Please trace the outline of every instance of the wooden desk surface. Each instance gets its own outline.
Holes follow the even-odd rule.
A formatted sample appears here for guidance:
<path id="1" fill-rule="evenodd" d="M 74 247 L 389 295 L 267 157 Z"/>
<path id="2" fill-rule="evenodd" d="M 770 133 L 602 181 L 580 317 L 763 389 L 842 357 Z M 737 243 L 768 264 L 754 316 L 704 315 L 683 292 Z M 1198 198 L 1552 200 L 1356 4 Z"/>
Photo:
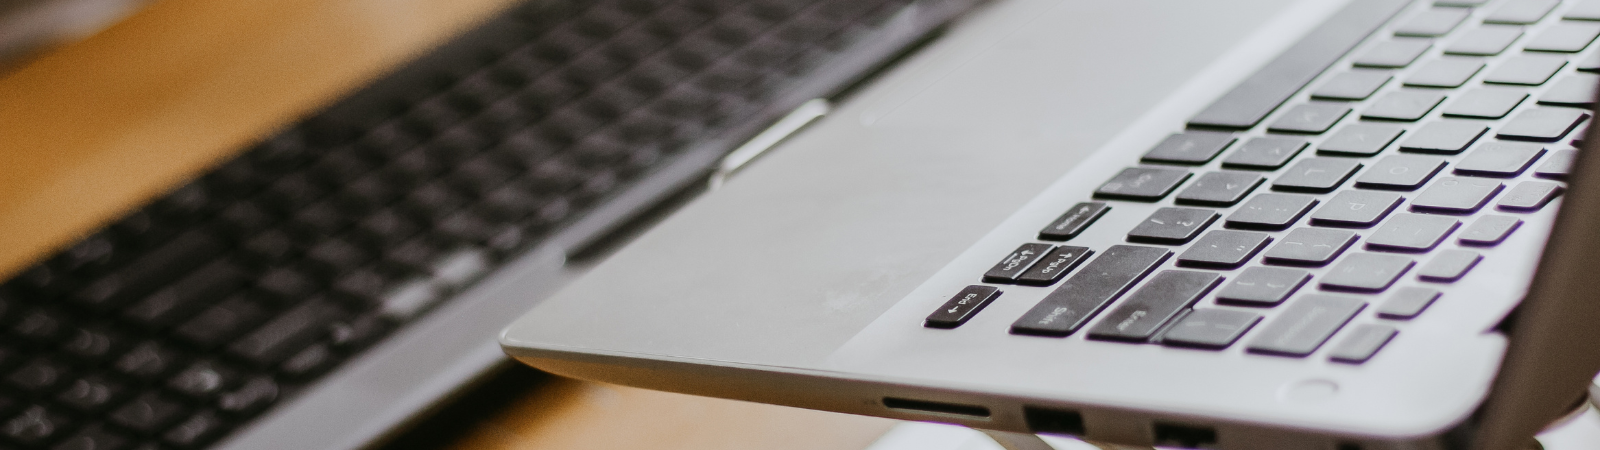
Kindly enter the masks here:
<path id="1" fill-rule="evenodd" d="M 0 79 L 0 276 L 6 276 L 195 174 L 256 140 L 510 3 L 506 0 L 283 0 L 265 1 L 161 0 L 129 19 L 89 39 L 50 51 Z M 890 427 L 892 421 L 559 380 L 522 399 L 470 432 L 456 447 L 490 449 L 859 449 Z"/>

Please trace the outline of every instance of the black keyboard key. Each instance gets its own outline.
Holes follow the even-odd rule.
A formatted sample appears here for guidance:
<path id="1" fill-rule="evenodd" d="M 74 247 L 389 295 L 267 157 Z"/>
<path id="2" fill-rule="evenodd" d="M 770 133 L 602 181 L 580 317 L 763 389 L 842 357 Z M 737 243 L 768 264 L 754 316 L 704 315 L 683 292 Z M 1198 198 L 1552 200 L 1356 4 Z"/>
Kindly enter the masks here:
<path id="1" fill-rule="evenodd" d="M 1274 306 L 1281 303 L 1311 279 L 1311 275 L 1303 270 L 1273 267 L 1251 267 L 1246 269 L 1217 293 L 1218 302 L 1256 306 Z"/>
<path id="2" fill-rule="evenodd" d="M 1366 119 L 1371 119 L 1405 121 L 1415 121 L 1420 119 L 1442 102 L 1445 98 L 1445 94 L 1432 91 L 1410 90 L 1399 90 L 1387 94 L 1379 98 L 1362 113 L 1361 118 Z"/>
<path id="3" fill-rule="evenodd" d="M 235 295 L 205 310 L 177 327 L 174 331 L 174 335 L 194 345 L 207 349 L 214 348 L 223 344 L 232 338 L 256 325 L 266 318 L 268 313 L 265 308 L 243 296 Z"/>
<path id="4" fill-rule="evenodd" d="M 1148 152 L 1141 158 L 1141 162 L 1152 163 L 1187 164 L 1192 165 L 1203 164 L 1211 160 L 1237 139 L 1232 134 L 1192 131 L 1170 135 Z"/>
<path id="5" fill-rule="evenodd" d="M 1515 55 L 1501 62 L 1483 77 L 1483 83 L 1535 86 L 1543 84 L 1548 80 L 1567 63 L 1566 58 L 1552 55 Z"/>
<path id="6" fill-rule="evenodd" d="M 63 352 L 82 361 L 90 363 L 99 363 L 120 353 L 123 347 L 128 345 L 127 338 L 122 334 L 102 325 L 88 325 L 75 327 L 66 333 L 60 348 Z"/>
<path id="7" fill-rule="evenodd" d="M 1587 107 L 1595 104 L 1597 85 L 1600 85 L 1600 75 L 1584 73 L 1580 73 L 1566 76 L 1559 80 L 1539 97 L 1538 103 L 1545 105 L 1583 107 Z"/>
<path id="8" fill-rule="evenodd" d="M 1486 64 L 1479 58 L 1443 57 L 1431 61 L 1423 65 L 1405 80 L 1404 85 L 1414 87 L 1451 88 L 1460 87 L 1480 71 Z"/>
<path id="9" fill-rule="evenodd" d="M 269 297 L 268 301 L 280 305 L 286 305 L 295 303 L 308 297 L 319 288 L 320 282 L 305 274 L 301 271 L 285 267 L 277 267 L 269 270 L 257 277 L 255 281 L 255 287 Z"/>
<path id="10" fill-rule="evenodd" d="M 1425 124 L 1400 144 L 1401 151 L 1427 153 L 1458 154 L 1475 142 L 1488 131 L 1488 127 L 1480 123 L 1454 120 L 1441 120 Z"/>
<path id="11" fill-rule="evenodd" d="M 1038 286 L 1046 286 L 1051 285 L 1060 280 L 1065 274 L 1070 272 L 1094 253 L 1086 247 L 1061 246 L 1052 250 L 1036 263 L 1015 281 L 1019 284 Z"/>
<path id="12" fill-rule="evenodd" d="M 73 423 L 70 417 L 62 411 L 38 405 L 33 405 L 0 424 L 0 434 L 11 441 L 29 447 L 43 445 L 70 432 Z"/>
<path id="13" fill-rule="evenodd" d="M 1484 87 L 1475 89 L 1456 95 L 1452 101 L 1443 108 L 1442 114 L 1449 117 L 1460 117 L 1490 119 L 1498 119 L 1504 117 L 1513 109 L 1526 99 L 1529 95 L 1524 91 L 1513 89 L 1494 87 Z"/>
<path id="14" fill-rule="evenodd" d="M 1523 32 L 1522 27 L 1498 25 L 1483 25 L 1462 34 L 1454 41 L 1447 45 L 1444 50 L 1445 54 L 1475 56 L 1489 56 L 1498 55 L 1509 47 L 1511 43 L 1522 36 Z"/>
<path id="15" fill-rule="evenodd" d="M 1222 161 L 1222 166 L 1226 168 L 1264 170 L 1275 170 L 1282 167 L 1309 145 L 1306 140 L 1272 136 L 1263 136 L 1249 139 Z"/>
<path id="16" fill-rule="evenodd" d="M 1270 236 L 1264 233 L 1227 230 L 1212 230 L 1198 240 L 1178 257 L 1178 265 L 1185 266 L 1220 268 L 1235 268 L 1241 266 L 1267 245 L 1271 240 Z"/>
<path id="17" fill-rule="evenodd" d="M 1545 153 L 1544 147 L 1536 144 L 1492 141 L 1478 146 L 1456 165 L 1454 169 L 1455 173 L 1478 176 L 1503 177 L 1515 177 L 1531 166 L 1534 161 Z"/>
<path id="18" fill-rule="evenodd" d="M 1422 211 L 1463 214 L 1477 211 L 1504 188 L 1504 184 L 1498 180 L 1470 177 L 1461 177 L 1449 176 L 1441 178 L 1419 194 L 1411 203 L 1411 208 L 1415 211 Z"/>
<path id="19" fill-rule="evenodd" d="M 1296 222 L 1319 202 L 1313 197 L 1295 194 L 1263 193 L 1254 196 L 1226 217 L 1225 224 L 1228 228 L 1279 230 L 1287 228 Z"/>
<path id="20" fill-rule="evenodd" d="M 1217 206 L 1230 206 L 1240 201 L 1266 179 L 1260 175 L 1252 173 L 1229 171 L 1205 172 L 1192 184 L 1179 193 L 1175 199 L 1177 203 L 1186 204 Z"/>
<path id="21" fill-rule="evenodd" d="M 1273 264 L 1311 266 L 1325 265 L 1339 256 L 1357 240 L 1357 236 L 1352 231 L 1305 227 L 1293 229 L 1289 234 L 1278 241 L 1263 257 L 1265 262 Z"/>
<path id="22" fill-rule="evenodd" d="M 1502 4 L 1484 19 L 1484 23 L 1494 23 L 1524 25 L 1535 24 L 1559 4 L 1560 0 L 1511 0 Z"/>
<path id="23" fill-rule="evenodd" d="M 1395 34 L 1401 36 L 1436 37 L 1446 35 L 1468 17 L 1471 11 L 1466 9 L 1445 7 L 1447 8 L 1431 8 L 1415 14 L 1395 29 Z"/>
<path id="24" fill-rule="evenodd" d="M 152 328 L 166 326 L 184 318 L 226 296 L 246 283 L 247 275 L 244 269 L 226 260 L 220 260 L 206 266 L 177 282 L 148 296 L 125 309 L 123 316 L 141 325 Z"/>
<path id="25" fill-rule="evenodd" d="M 1580 52 L 1600 35 L 1600 25 L 1585 23 L 1562 22 L 1545 29 L 1525 44 L 1524 49 L 1528 51 L 1536 51 L 1570 53 Z"/>
<path id="26" fill-rule="evenodd" d="M 1404 256 L 1389 254 L 1365 252 L 1358 252 L 1347 256 L 1338 263 L 1322 278 L 1320 285 L 1323 289 L 1375 292 L 1385 290 L 1416 264 L 1412 259 Z"/>
<path id="27" fill-rule="evenodd" d="M 1089 330 L 1088 338 L 1142 342 L 1148 340 L 1172 318 L 1198 301 L 1219 283 L 1223 277 L 1214 273 L 1177 270 L 1167 270 L 1156 274 L 1141 287 L 1130 295 Z"/>
<path id="28" fill-rule="evenodd" d="M 188 407 L 175 400 L 156 393 L 146 393 L 132 400 L 113 411 L 109 417 L 115 423 L 130 430 L 144 434 L 152 434 L 157 433 L 188 412 Z"/>
<path id="29" fill-rule="evenodd" d="M 1554 151 L 1550 155 L 1535 171 L 1535 175 L 1539 177 L 1563 180 L 1567 178 L 1576 155 L 1576 150 L 1567 149 Z"/>
<path id="30" fill-rule="evenodd" d="M 1418 269 L 1418 277 L 1424 281 L 1443 282 L 1452 282 L 1458 280 L 1462 277 L 1482 259 L 1482 255 L 1476 252 L 1466 250 L 1450 249 L 1437 252 L 1433 258 Z"/>
<path id="31" fill-rule="evenodd" d="M 132 442 L 130 437 L 97 424 L 81 428 L 71 436 L 63 440 L 51 448 L 51 450 L 126 450 Z"/>
<path id="32" fill-rule="evenodd" d="M 46 345 L 55 343 L 65 333 L 69 319 L 64 313 L 55 310 L 40 308 L 35 308 L 22 314 L 9 329 L 11 335 L 36 344 Z"/>
<path id="33" fill-rule="evenodd" d="M 1054 221 L 1039 232 L 1038 238 L 1042 240 L 1061 241 L 1072 239 L 1081 233 L 1112 208 L 1101 202 L 1082 202 L 1073 206 Z"/>
<path id="34" fill-rule="evenodd" d="M 983 281 L 991 283 L 1008 283 L 1012 282 L 1032 265 L 1037 260 L 1053 248 L 1049 244 L 1027 243 L 1021 245 L 983 275 Z"/>
<path id="35" fill-rule="evenodd" d="M 132 261 L 122 268 L 97 280 L 76 293 L 75 300 L 80 304 L 90 308 L 102 311 L 119 306 L 123 303 L 145 295 L 174 280 L 205 263 L 215 259 L 225 250 L 224 241 L 203 230 L 194 230 L 182 234 L 161 246 Z"/>
<path id="36" fill-rule="evenodd" d="M 107 376 L 98 374 L 85 376 L 72 381 L 55 397 L 56 402 L 85 413 L 97 414 L 106 410 L 114 404 L 120 401 L 132 392 L 129 385 Z"/>
<path id="37" fill-rule="evenodd" d="M 18 390 L 35 395 L 42 395 L 68 380 L 72 375 L 70 366 L 58 361 L 43 357 L 36 357 L 9 373 L 5 380 L 6 384 Z"/>
<path id="38" fill-rule="evenodd" d="M 1351 111 L 1350 107 L 1338 104 L 1326 103 L 1307 103 L 1295 106 L 1281 116 L 1269 126 L 1269 131 L 1278 132 L 1315 134 L 1325 132 Z"/>
<path id="39" fill-rule="evenodd" d="M 1514 186 L 1498 203 L 1497 208 L 1504 211 L 1523 212 L 1534 212 L 1541 209 L 1552 200 L 1560 195 L 1564 190 L 1560 185 L 1556 183 L 1537 181 L 1523 181 Z"/>
<path id="40" fill-rule="evenodd" d="M 1330 192 L 1341 185 L 1362 166 L 1358 161 L 1341 158 L 1311 157 L 1298 161 L 1272 182 L 1272 186 L 1275 190 L 1298 191 L 1321 193 Z"/>
<path id="41" fill-rule="evenodd" d="M 148 341 L 135 346 L 125 354 L 121 356 L 113 366 L 116 370 L 126 375 L 146 380 L 157 379 L 176 369 L 181 362 L 183 355 L 177 351 L 154 341 Z"/>
<path id="42" fill-rule="evenodd" d="M 228 366 L 220 362 L 211 360 L 203 360 L 192 364 L 169 379 L 166 384 L 167 388 L 174 392 L 198 399 L 208 399 L 221 393 L 238 382 L 242 374 L 239 370 Z"/>
<path id="43" fill-rule="evenodd" d="M 226 423 L 214 413 L 209 411 L 202 411 L 180 422 L 161 435 L 165 443 L 181 448 L 193 448 L 209 443 L 226 430 Z"/>
<path id="44" fill-rule="evenodd" d="M 1219 350 L 1228 347 L 1262 319 L 1260 314 L 1243 311 L 1208 308 L 1197 308 L 1182 317 L 1160 337 L 1161 343 L 1168 346 L 1186 347 Z"/>
<path id="45" fill-rule="evenodd" d="M 1402 203 L 1403 199 L 1400 195 L 1395 193 L 1360 190 L 1348 190 L 1340 192 L 1332 199 L 1312 213 L 1310 220 L 1313 225 L 1343 227 L 1368 228 L 1377 224 Z"/>
<path id="46" fill-rule="evenodd" d="M 1388 71 L 1356 69 L 1336 75 L 1312 92 L 1312 97 L 1318 99 L 1341 100 L 1363 100 L 1369 97 L 1390 80 L 1392 76 Z"/>
<path id="47" fill-rule="evenodd" d="M 274 365 L 283 359 L 325 333 L 333 322 L 340 319 L 344 312 L 336 306 L 323 300 L 312 300 L 293 308 L 252 332 L 228 345 L 228 353 L 262 367 Z"/>
<path id="48" fill-rule="evenodd" d="M 949 329 L 958 327 L 974 316 L 1002 293 L 998 289 L 990 286 L 970 285 L 963 289 L 948 300 L 933 313 L 928 316 L 924 322 L 924 327 Z"/>
<path id="49" fill-rule="evenodd" d="M 305 348 L 289 357 L 279 366 L 278 370 L 284 377 L 294 380 L 307 380 L 325 372 L 338 362 L 339 358 L 328 344 L 319 343 Z"/>
<path id="50" fill-rule="evenodd" d="M 1317 147 L 1318 154 L 1349 156 L 1371 156 L 1381 151 L 1398 138 L 1405 130 L 1395 125 L 1367 123 L 1353 123 L 1345 126 L 1331 136 Z"/>
<path id="51" fill-rule="evenodd" d="M 1014 334 L 1061 337 L 1069 335 L 1083 326 L 1088 320 L 1171 256 L 1172 251 L 1162 248 L 1122 245 L 1116 245 L 1107 249 L 1013 323 L 1010 332 Z"/>
<path id="52" fill-rule="evenodd" d="M 249 414 L 260 410 L 271 404 L 278 398 L 280 391 L 278 384 L 270 377 L 258 376 L 247 381 L 240 387 L 224 394 L 218 398 L 217 405 L 221 411 L 232 414 Z"/>
<path id="53" fill-rule="evenodd" d="M 1366 307 L 1366 303 L 1357 298 L 1320 294 L 1305 294 L 1293 301 L 1283 313 L 1271 321 L 1247 346 L 1249 352 L 1286 356 L 1304 357 L 1314 352 L 1353 317 Z"/>
<path id="54" fill-rule="evenodd" d="M 1097 189 L 1094 195 L 1098 198 L 1120 199 L 1146 201 L 1157 201 L 1169 194 L 1180 184 L 1189 178 L 1191 174 L 1184 170 L 1137 167 L 1125 169 Z"/>
<path id="55" fill-rule="evenodd" d="M 1411 191 L 1420 187 L 1441 171 L 1447 164 L 1444 158 L 1431 156 L 1399 154 L 1386 156 L 1356 179 L 1356 186 L 1361 188 Z"/>
<path id="56" fill-rule="evenodd" d="M 313 267 L 325 274 L 337 274 L 349 272 L 370 261 L 374 255 L 351 242 L 342 239 L 330 238 L 306 250 L 306 257 Z"/>
<path id="57" fill-rule="evenodd" d="M 1192 239 L 1216 220 L 1219 216 L 1215 211 L 1207 209 L 1168 207 L 1158 209 L 1128 233 L 1128 241 L 1170 244 L 1183 244 Z"/>
<path id="58" fill-rule="evenodd" d="M 1376 324 L 1364 324 L 1355 327 L 1347 334 L 1345 338 L 1332 348 L 1329 353 L 1329 357 L 1332 361 L 1356 364 L 1363 363 L 1370 359 L 1385 345 L 1397 335 L 1398 331 L 1392 326 Z"/>
<path id="59" fill-rule="evenodd" d="M 1379 308 L 1377 312 L 1378 316 L 1387 319 L 1408 320 L 1416 317 L 1441 296 L 1440 292 L 1434 289 L 1419 287 L 1404 287 L 1395 290 Z"/>
<path id="60" fill-rule="evenodd" d="M 1401 68 L 1410 64 L 1431 47 L 1431 40 L 1415 38 L 1395 38 L 1380 42 L 1369 48 L 1352 62 L 1359 67 L 1386 68 Z"/>
<path id="61" fill-rule="evenodd" d="M 1369 248 L 1396 251 L 1418 252 L 1430 250 L 1436 246 L 1461 224 L 1457 218 L 1433 215 L 1401 213 L 1394 215 L 1366 240 Z"/>

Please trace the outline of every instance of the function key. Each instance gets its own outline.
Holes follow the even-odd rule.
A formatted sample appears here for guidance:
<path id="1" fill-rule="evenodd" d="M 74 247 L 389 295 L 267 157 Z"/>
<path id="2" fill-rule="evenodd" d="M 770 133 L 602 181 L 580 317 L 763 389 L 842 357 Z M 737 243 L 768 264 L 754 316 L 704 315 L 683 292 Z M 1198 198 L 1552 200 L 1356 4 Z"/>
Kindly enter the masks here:
<path id="1" fill-rule="evenodd" d="M 1326 226 L 1368 228 L 1378 223 L 1401 204 L 1404 199 L 1396 193 L 1361 190 L 1343 190 L 1313 213 L 1310 219 L 1313 225 Z"/>
<path id="2" fill-rule="evenodd" d="M 1496 87 L 1485 87 L 1471 90 L 1456 96 L 1454 100 L 1445 107 L 1441 114 L 1451 117 L 1462 117 L 1492 119 L 1498 119 L 1503 117 L 1528 97 L 1527 93 L 1520 90 Z"/>
<path id="3" fill-rule="evenodd" d="M 1430 156 L 1401 154 L 1386 156 L 1356 179 L 1356 186 L 1361 188 L 1412 191 L 1426 183 L 1448 164 L 1443 158 Z"/>
<path id="4" fill-rule="evenodd" d="M 1038 261 L 1026 272 L 1015 280 L 1019 284 L 1037 286 L 1048 286 L 1060 280 L 1065 274 L 1070 272 L 1095 252 L 1085 247 L 1067 246 L 1061 246 L 1052 250 Z"/>
<path id="5" fill-rule="evenodd" d="M 1525 45 L 1524 49 L 1528 51 L 1536 51 L 1570 53 L 1580 52 L 1600 35 L 1600 24 L 1561 22 L 1544 30 Z"/>
<path id="6" fill-rule="evenodd" d="M 1418 269 L 1418 277 L 1424 281 L 1443 282 L 1452 282 L 1458 280 L 1462 277 L 1483 258 L 1481 254 L 1466 250 L 1451 249 L 1438 252 L 1433 258 Z"/>
<path id="7" fill-rule="evenodd" d="M 1178 264 L 1184 266 L 1219 268 L 1237 268 L 1245 263 L 1262 249 L 1272 240 L 1269 235 L 1262 233 L 1227 230 L 1214 230 L 1209 232 L 1186 250 L 1178 258 Z"/>
<path id="8" fill-rule="evenodd" d="M 1218 171 L 1205 173 L 1192 184 L 1179 193 L 1176 198 L 1176 203 L 1217 206 L 1230 206 L 1238 202 L 1266 180 L 1263 176 L 1253 173 L 1230 171 Z"/>
<path id="9" fill-rule="evenodd" d="M 1497 180 L 1471 177 L 1446 176 L 1433 184 L 1411 201 L 1411 208 L 1415 211 L 1427 211 L 1464 214 L 1477 211 L 1504 188 L 1504 184 Z"/>
<path id="10" fill-rule="evenodd" d="M 1172 252 L 1163 248 L 1123 245 L 1116 245 L 1109 248 L 1042 300 L 1014 323 L 1009 331 L 1013 334 L 1058 337 L 1064 337 L 1076 331 L 1104 307 L 1146 276 L 1157 266 L 1169 258 Z"/>
<path id="11" fill-rule="evenodd" d="M 1264 193 L 1253 197 L 1228 216 L 1224 224 L 1229 228 L 1276 230 L 1285 229 L 1297 221 L 1319 202 L 1314 197 L 1294 194 Z"/>
<path id="12" fill-rule="evenodd" d="M 1222 349 L 1228 347 L 1261 320 L 1262 315 L 1246 311 L 1210 308 L 1196 308 L 1185 315 L 1164 333 L 1160 338 L 1163 345 L 1172 346 L 1211 349 Z"/>
<path id="13" fill-rule="evenodd" d="M 1450 57 L 1443 57 L 1426 63 L 1404 81 L 1404 85 L 1416 87 L 1451 88 L 1461 87 L 1468 80 L 1479 72 L 1486 64 L 1479 58 Z"/>
<path id="14" fill-rule="evenodd" d="M 1296 299 L 1287 309 L 1264 328 L 1248 345 L 1248 350 L 1253 353 L 1303 357 L 1312 353 L 1366 306 L 1365 302 L 1352 297 L 1319 294 L 1307 294 Z"/>
<path id="15" fill-rule="evenodd" d="M 1371 119 L 1405 121 L 1415 121 L 1420 119 L 1433 109 L 1445 99 L 1445 94 L 1437 92 L 1414 90 L 1399 90 L 1387 94 L 1379 98 L 1361 114 L 1361 118 L 1366 119 Z"/>
<path id="16" fill-rule="evenodd" d="M 1337 362 L 1357 364 L 1365 362 L 1372 357 L 1398 333 L 1395 328 L 1387 325 L 1371 324 L 1363 324 L 1352 329 L 1348 335 L 1330 351 L 1329 358 Z"/>
<path id="17" fill-rule="evenodd" d="M 1469 153 L 1464 159 L 1457 163 L 1454 169 L 1455 173 L 1468 175 L 1498 177 L 1515 177 L 1531 166 L 1534 161 L 1546 151 L 1542 146 L 1535 144 L 1495 141 L 1491 141 L 1480 145 Z"/>
<path id="18" fill-rule="evenodd" d="M 1363 252 L 1358 252 L 1350 255 L 1339 262 L 1323 278 L 1319 285 L 1324 289 L 1370 292 L 1377 292 L 1388 288 L 1415 264 L 1412 259 L 1399 255 Z"/>
<path id="19" fill-rule="evenodd" d="M 1097 189 L 1094 195 L 1098 198 L 1120 199 L 1146 201 L 1157 201 L 1169 194 L 1180 184 L 1191 176 L 1190 172 L 1184 170 L 1140 167 L 1133 167 L 1125 169 Z"/>
<path id="20" fill-rule="evenodd" d="M 1584 73 L 1579 73 L 1566 76 L 1558 81 L 1548 90 L 1540 96 L 1538 103 L 1545 105 L 1583 107 L 1593 105 L 1596 100 L 1596 89 L 1600 82 L 1600 75 Z"/>
<path id="21" fill-rule="evenodd" d="M 1381 151 L 1398 138 L 1405 130 L 1398 126 L 1386 124 L 1362 123 L 1353 123 L 1345 126 L 1318 146 L 1318 154 L 1349 156 L 1371 156 Z"/>
<path id="22" fill-rule="evenodd" d="M 1367 239 L 1367 246 L 1374 249 L 1413 252 L 1420 252 L 1432 249 L 1461 224 L 1457 218 L 1443 216 L 1406 213 L 1400 213 L 1394 215 Z"/>
<path id="23" fill-rule="evenodd" d="M 1393 76 L 1387 71 L 1354 69 L 1334 76 L 1311 93 L 1312 97 L 1317 99 L 1340 100 L 1363 100 L 1369 97 L 1390 80 Z"/>
<path id="24" fill-rule="evenodd" d="M 1134 242 L 1145 242 L 1176 245 L 1187 243 L 1216 220 L 1219 215 L 1214 211 L 1206 209 L 1171 207 L 1162 207 L 1152 214 L 1128 233 L 1128 240 Z"/>
<path id="25" fill-rule="evenodd" d="M 1521 219 L 1509 216 L 1495 215 L 1483 215 L 1476 219 L 1462 231 L 1459 240 L 1462 245 L 1481 246 L 1490 246 L 1497 245 L 1512 233 L 1522 223 Z"/>
<path id="26" fill-rule="evenodd" d="M 1269 126 L 1269 131 L 1278 132 L 1316 134 L 1325 132 L 1351 111 L 1349 107 L 1337 104 L 1325 103 L 1307 103 L 1295 106 L 1281 116 Z"/>
<path id="27" fill-rule="evenodd" d="M 1523 181 L 1516 185 L 1502 197 L 1497 206 L 1500 210 L 1518 212 L 1534 212 L 1540 209 L 1562 193 L 1563 189 L 1558 183 L 1535 181 Z"/>
<path id="28" fill-rule="evenodd" d="M 1456 120 L 1441 120 L 1425 124 L 1415 133 L 1400 144 L 1401 151 L 1425 153 L 1457 154 L 1463 151 L 1476 141 L 1488 131 L 1488 127 L 1480 123 Z"/>
<path id="29" fill-rule="evenodd" d="M 1257 306 L 1274 306 L 1281 303 L 1312 278 L 1305 270 L 1273 267 L 1251 267 L 1246 269 L 1218 292 L 1217 299 L 1221 302 Z"/>
<path id="30" fill-rule="evenodd" d="M 1249 139 L 1221 162 L 1224 168 L 1266 170 L 1275 170 L 1282 167 L 1310 144 L 1305 140 L 1281 137 L 1266 136 Z"/>
<path id="31" fill-rule="evenodd" d="M 1209 132 L 1198 132 L 1192 131 L 1171 134 L 1142 157 L 1141 161 L 1148 163 L 1162 163 L 1195 165 L 1207 163 L 1237 139 L 1232 134 Z"/>
<path id="32" fill-rule="evenodd" d="M 1509 47 L 1512 42 L 1522 36 L 1523 32 L 1522 27 L 1499 25 L 1483 25 L 1464 33 L 1444 49 L 1445 54 L 1475 56 L 1491 56 L 1499 54 Z"/>
<path id="33" fill-rule="evenodd" d="M 1393 38 L 1370 47 L 1365 53 L 1355 59 L 1353 65 L 1360 67 L 1387 68 L 1401 68 L 1408 65 L 1431 47 L 1431 40 L 1418 38 Z"/>
<path id="34" fill-rule="evenodd" d="M 1053 222 L 1040 231 L 1038 236 L 1041 240 L 1064 241 L 1074 238 L 1107 212 L 1111 208 L 1104 203 L 1098 202 L 1081 202 L 1070 208 Z"/>
<path id="35" fill-rule="evenodd" d="M 1555 6 L 1559 5 L 1560 0 L 1513 0 L 1503 3 L 1488 16 L 1484 19 L 1484 23 L 1495 23 L 1521 25 L 1529 25 L 1537 22 L 1550 12 Z"/>
<path id="36" fill-rule="evenodd" d="M 1517 55 L 1501 62 L 1483 78 L 1483 83 L 1537 86 L 1544 83 L 1567 63 L 1566 58 L 1552 55 Z"/>
<path id="37" fill-rule="evenodd" d="M 1471 10 L 1458 8 L 1431 8 L 1415 15 L 1394 30 L 1394 34 L 1401 36 L 1432 37 L 1443 36 L 1451 31 L 1470 15 Z"/>
<path id="38" fill-rule="evenodd" d="M 1051 250 L 1052 246 L 1047 244 L 1027 243 L 1020 246 L 984 274 L 982 281 L 992 283 L 1008 283 L 1012 282 L 1025 271 L 1041 256 Z"/>
<path id="39" fill-rule="evenodd" d="M 1303 159 L 1297 162 L 1272 183 L 1273 190 L 1300 191 L 1318 193 L 1331 192 L 1351 177 L 1362 165 L 1355 160 L 1340 158 L 1314 157 Z"/>
<path id="40" fill-rule="evenodd" d="M 1198 301 L 1221 281 L 1222 277 L 1214 273 L 1177 270 L 1168 270 L 1158 273 L 1121 303 L 1089 330 L 1088 337 L 1092 339 L 1118 340 L 1143 342 L 1148 340 L 1169 320 Z"/>
<path id="41" fill-rule="evenodd" d="M 924 327 L 950 329 L 962 325 L 1001 294 L 997 288 L 979 285 L 970 285 L 963 289 L 943 304 L 940 308 L 925 319 Z"/>
<path id="42" fill-rule="evenodd" d="M 1576 155 L 1576 150 L 1568 149 L 1553 152 L 1535 171 L 1535 175 L 1539 177 L 1563 180 L 1567 178 Z"/>

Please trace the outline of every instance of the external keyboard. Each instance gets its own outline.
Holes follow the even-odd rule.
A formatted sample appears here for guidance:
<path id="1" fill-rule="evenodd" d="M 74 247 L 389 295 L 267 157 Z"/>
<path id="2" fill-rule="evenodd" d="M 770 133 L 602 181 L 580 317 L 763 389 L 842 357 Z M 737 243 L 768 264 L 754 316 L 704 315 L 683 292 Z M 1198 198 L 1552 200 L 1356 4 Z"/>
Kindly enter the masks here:
<path id="1" fill-rule="evenodd" d="M 1050 289 L 1043 299 L 1009 325 L 1011 335 L 1050 338 L 1083 335 L 1087 340 L 1217 351 L 1241 345 L 1248 354 L 1298 358 L 1319 357 L 1341 364 L 1363 364 L 1400 336 L 1404 324 L 1426 315 L 1431 304 L 1474 301 L 1462 292 L 1444 296 L 1445 288 L 1467 277 L 1495 277 L 1472 270 L 1530 217 L 1555 213 L 1548 204 L 1559 197 L 1600 82 L 1600 52 L 1587 51 L 1600 32 L 1600 1 L 1562 2 L 1550 0 L 1448 1 L 1398 10 L 1394 7 L 1346 8 L 1340 27 L 1322 27 L 1190 120 L 1187 129 L 1166 137 L 1049 223 L 986 271 L 924 319 L 925 328 L 957 329 L 1010 290 Z M 1112 210 L 1134 207 L 1152 210 L 1131 228 L 1115 230 L 1125 243 L 1100 245 L 1078 238 Z"/>
<path id="2" fill-rule="evenodd" d="M 39 262 L 0 287 L 0 448 L 71 450 L 202 448 L 240 428 L 511 259 L 676 159 L 688 145 L 728 132 L 911 2 L 898 0 L 815 1 L 618 0 L 591 2 L 535 1 L 520 5 L 336 105 L 265 140 L 234 159 Z"/>

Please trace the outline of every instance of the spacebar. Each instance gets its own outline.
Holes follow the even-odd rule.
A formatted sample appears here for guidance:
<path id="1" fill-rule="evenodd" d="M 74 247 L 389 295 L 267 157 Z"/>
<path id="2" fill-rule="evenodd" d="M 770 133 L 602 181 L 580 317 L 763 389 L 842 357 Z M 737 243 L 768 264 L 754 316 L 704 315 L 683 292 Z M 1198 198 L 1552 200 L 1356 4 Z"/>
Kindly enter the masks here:
<path id="1" fill-rule="evenodd" d="M 1412 0 L 1354 0 L 1269 63 L 1192 118 L 1187 124 L 1191 127 L 1246 129 L 1255 126 L 1318 75 L 1351 50 L 1370 34 L 1408 4 Z"/>

